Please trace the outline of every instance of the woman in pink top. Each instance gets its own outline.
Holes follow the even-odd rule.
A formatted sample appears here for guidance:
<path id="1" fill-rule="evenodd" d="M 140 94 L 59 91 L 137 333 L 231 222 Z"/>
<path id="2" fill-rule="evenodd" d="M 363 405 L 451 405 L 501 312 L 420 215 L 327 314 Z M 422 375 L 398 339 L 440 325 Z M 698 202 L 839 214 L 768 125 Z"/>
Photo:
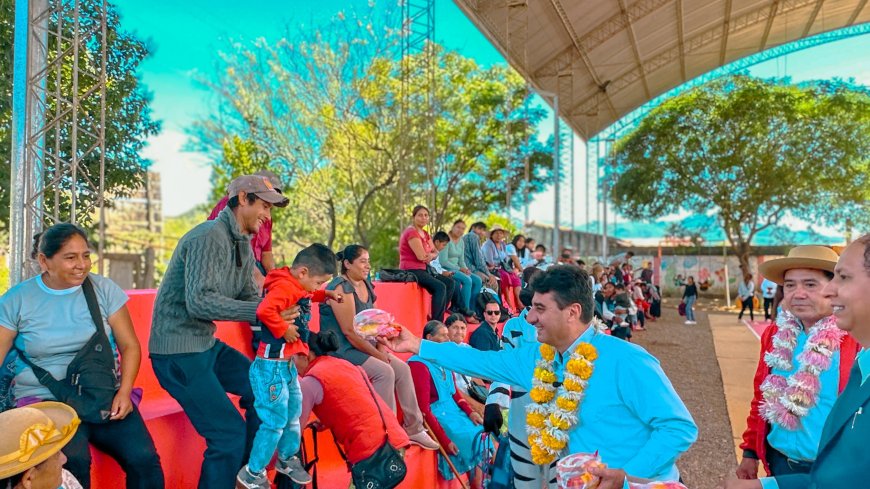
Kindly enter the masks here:
<path id="1" fill-rule="evenodd" d="M 432 295 L 431 312 L 431 319 L 443 320 L 448 298 L 453 295 L 454 282 L 451 278 L 431 272 L 430 263 L 438 258 L 438 253 L 429 234 L 425 229 L 429 222 L 429 210 L 425 206 L 416 205 L 412 213 L 412 224 L 402 234 L 399 241 L 399 268 L 410 272 L 416 276 L 418 284 Z"/>

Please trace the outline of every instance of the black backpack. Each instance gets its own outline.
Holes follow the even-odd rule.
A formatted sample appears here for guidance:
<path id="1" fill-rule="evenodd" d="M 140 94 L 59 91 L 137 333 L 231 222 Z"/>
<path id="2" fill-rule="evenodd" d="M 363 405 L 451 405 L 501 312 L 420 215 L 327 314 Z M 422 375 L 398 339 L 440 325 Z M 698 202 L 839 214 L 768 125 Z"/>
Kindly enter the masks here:
<path id="1" fill-rule="evenodd" d="M 40 383 L 49 389 L 56 399 L 72 407 L 83 421 L 91 423 L 104 423 L 109 421 L 114 397 L 119 387 L 118 379 L 115 373 L 115 365 L 114 356 L 106 334 L 96 295 L 89 277 L 83 282 L 82 287 L 92 319 L 96 328 L 96 332 L 75 356 L 68 366 L 66 379 L 57 380 L 46 370 L 36 365 L 20 350 L 18 351 L 22 361 L 29 366 Z"/>

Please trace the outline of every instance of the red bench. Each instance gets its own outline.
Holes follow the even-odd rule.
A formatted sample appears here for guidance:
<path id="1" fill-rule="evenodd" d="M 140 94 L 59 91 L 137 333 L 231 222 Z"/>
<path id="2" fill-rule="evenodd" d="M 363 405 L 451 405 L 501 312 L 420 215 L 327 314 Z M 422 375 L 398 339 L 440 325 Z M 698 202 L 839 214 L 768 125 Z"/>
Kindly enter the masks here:
<path id="1" fill-rule="evenodd" d="M 128 306 L 142 349 L 142 362 L 136 384 L 145 390 L 140 408 L 160 456 L 168 489 L 196 488 L 205 445 L 204 440 L 198 435 L 176 401 L 161 388 L 154 375 L 148 355 L 148 340 L 156 290 L 128 290 L 129 299 Z M 430 296 L 415 284 L 381 283 L 376 285 L 377 301 L 376 306 L 389 311 L 395 315 L 398 321 L 419 335 L 429 313 Z M 400 487 L 410 489 L 424 488 L 441 489 L 459 488 L 459 483 L 443 481 L 437 474 L 436 453 L 413 447 L 407 451 L 408 476 Z M 337 452 L 329 431 L 318 434 L 319 449 L 318 478 L 320 487 L 333 488 L 348 487 L 350 476 L 344 463 Z M 120 468 L 111 458 L 92 448 L 94 459 L 92 476 L 94 489 L 124 488 L 124 475 Z M 216 337 L 252 357 L 250 345 L 251 333 L 247 323 L 219 322 Z M 318 308 L 314 306 L 311 324 L 312 330 L 319 330 Z M 308 450 L 312 450 L 311 431 L 306 429 L 305 443 Z"/>

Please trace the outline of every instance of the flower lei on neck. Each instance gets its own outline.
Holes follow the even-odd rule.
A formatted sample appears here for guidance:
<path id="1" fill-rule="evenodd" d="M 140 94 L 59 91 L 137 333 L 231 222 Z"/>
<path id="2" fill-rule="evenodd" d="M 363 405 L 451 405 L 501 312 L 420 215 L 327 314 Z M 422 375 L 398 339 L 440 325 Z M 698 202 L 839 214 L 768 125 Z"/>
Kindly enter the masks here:
<path id="1" fill-rule="evenodd" d="M 841 341 L 846 332 L 837 328 L 835 316 L 829 316 L 819 321 L 808 330 L 808 337 L 803 351 L 797 357 L 799 367 L 796 372 L 787 378 L 772 372 L 773 369 L 788 372 L 793 369 L 794 350 L 802 328 L 797 318 L 785 310 L 777 319 L 778 332 L 773 336 L 773 349 L 764 355 L 764 360 L 771 372 L 760 387 L 763 399 L 759 409 L 761 416 L 770 423 L 779 425 L 788 430 L 793 431 L 799 428 L 802 419 L 817 404 L 821 387 L 819 375 L 830 368 L 832 355 L 840 349 Z"/>
<path id="2" fill-rule="evenodd" d="M 557 377 L 553 369 L 553 361 L 557 352 L 552 346 L 545 344 L 540 345 L 541 357 L 534 371 L 533 387 L 529 394 L 533 402 L 528 405 L 526 418 L 528 438 L 533 463 L 539 465 L 548 465 L 553 462 L 567 445 L 569 437 L 568 432 L 578 421 L 578 411 L 584 396 L 587 383 L 593 372 L 593 363 L 597 356 L 597 350 L 589 343 L 581 342 L 570 354 L 562 384 L 556 388 Z"/>

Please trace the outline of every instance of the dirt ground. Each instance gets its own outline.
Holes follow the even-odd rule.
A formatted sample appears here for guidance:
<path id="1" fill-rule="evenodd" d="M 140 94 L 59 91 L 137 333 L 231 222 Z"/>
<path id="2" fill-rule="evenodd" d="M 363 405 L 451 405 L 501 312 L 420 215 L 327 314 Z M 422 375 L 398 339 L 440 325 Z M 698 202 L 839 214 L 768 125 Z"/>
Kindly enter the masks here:
<path id="1" fill-rule="evenodd" d="M 736 467 L 731 426 L 727 409 L 720 368 L 716 358 L 712 335 L 706 312 L 702 309 L 696 313 L 698 325 L 684 325 L 684 319 L 677 314 L 676 299 L 666 299 L 662 309 L 663 316 L 657 322 L 647 323 L 648 330 L 634 333 L 633 341 L 646 349 L 659 359 L 663 368 L 692 415 L 699 429 L 698 440 L 677 463 L 688 489 L 712 489 L 728 474 L 732 474 Z"/>

